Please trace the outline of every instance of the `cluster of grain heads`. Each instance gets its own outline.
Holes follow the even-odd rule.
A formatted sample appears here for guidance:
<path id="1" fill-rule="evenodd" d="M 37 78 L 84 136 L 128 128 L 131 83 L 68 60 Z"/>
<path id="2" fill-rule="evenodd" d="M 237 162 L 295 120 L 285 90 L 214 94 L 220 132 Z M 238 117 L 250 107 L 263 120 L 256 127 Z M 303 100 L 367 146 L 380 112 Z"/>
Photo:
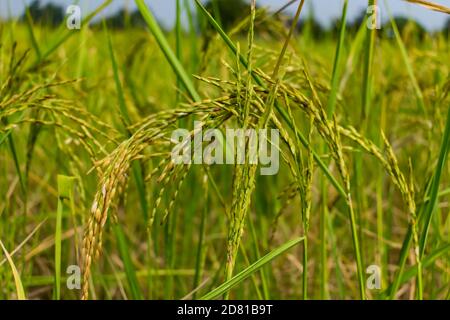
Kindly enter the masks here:
<path id="1" fill-rule="evenodd" d="M 244 229 L 245 220 L 251 204 L 251 196 L 255 187 L 255 178 L 257 165 L 251 164 L 248 158 L 249 143 L 245 145 L 245 153 L 247 158 L 243 166 L 236 161 L 233 179 L 233 185 L 232 202 L 230 216 L 230 224 L 228 233 L 227 250 L 227 256 L 225 270 L 225 274 L 226 280 L 230 280 L 232 277 L 240 242 Z M 243 120 L 244 130 L 249 126 L 252 120 L 249 117 L 249 107 L 254 93 L 252 84 L 251 73 L 252 66 L 250 62 L 247 69 L 248 73 L 245 89 L 244 97 L 241 101 L 241 80 L 239 56 L 237 54 L 237 75 L 238 79 L 236 88 L 238 108 L 241 112 L 240 118 Z M 254 24 L 256 5 L 254 0 L 251 4 L 251 18 L 248 39 L 248 56 L 251 62 L 254 38 Z M 229 293 L 225 293 L 225 298 L 228 298 Z"/>
<path id="2" fill-rule="evenodd" d="M 140 122 L 128 127 L 136 133 L 121 143 L 101 161 L 97 161 L 95 167 L 100 174 L 99 186 L 92 205 L 83 240 L 83 280 L 82 299 L 87 299 L 89 294 L 89 280 L 93 263 L 100 254 L 102 246 L 102 236 L 104 227 L 109 215 L 114 214 L 111 210 L 117 207 L 116 202 L 125 191 L 128 175 L 133 161 L 145 158 L 148 154 L 144 150 L 149 147 L 162 148 L 163 152 L 154 151 L 156 156 L 161 158 L 159 165 L 145 178 L 147 182 L 160 171 L 157 181 L 160 185 L 160 192 L 155 201 L 152 213 L 147 224 L 150 230 L 164 194 L 170 184 L 175 181 L 177 186 L 170 202 L 165 211 L 163 220 L 167 217 L 175 202 L 181 185 L 185 179 L 190 166 L 180 165 L 175 166 L 170 157 L 172 144 L 166 142 L 169 140 L 174 126 L 179 120 L 189 116 L 196 115 L 205 118 L 215 114 L 220 118 L 221 112 L 217 112 L 217 104 L 229 99 L 221 98 L 217 100 L 208 99 L 199 103 L 185 105 L 180 108 L 153 114 Z M 216 119 L 206 121 L 207 125 L 214 126 Z M 115 223 L 120 222 L 115 219 Z"/>
<path id="3" fill-rule="evenodd" d="M 96 194 L 94 202 L 91 209 L 91 214 L 88 222 L 83 241 L 84 267 L 83 282 L 82 299 L 88 299 L 89 279 L 92 261 L 99 256 L 102 244 L 102 230 L 106 222 L 108 215 L 108 211 L 115 196 L 117 191 L 125 182 L 127 172 L 129 168 L 129 159 L 127 159 L 127 150 L 123 150 L 125 151 L 117 161 L 112 164 L 111 172 L 106 176 L 101 185 L 101 191 Z"/>

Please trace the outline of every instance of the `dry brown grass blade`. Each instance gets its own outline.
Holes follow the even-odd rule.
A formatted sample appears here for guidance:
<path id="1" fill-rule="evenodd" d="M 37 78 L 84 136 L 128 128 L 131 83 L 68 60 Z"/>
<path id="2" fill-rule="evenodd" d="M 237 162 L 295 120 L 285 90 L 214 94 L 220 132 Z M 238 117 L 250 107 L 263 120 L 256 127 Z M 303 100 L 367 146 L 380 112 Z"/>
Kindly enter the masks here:
<path id="1" fill-rule="evenodd" d="M 447 7 L 443 5 L 434 3 L 430 1 L 422 0 L 404 0 L 410 3 L 418 4 L 426 8 L 436 11 L 445 13 L 450 14 L 450 8 Z"/>

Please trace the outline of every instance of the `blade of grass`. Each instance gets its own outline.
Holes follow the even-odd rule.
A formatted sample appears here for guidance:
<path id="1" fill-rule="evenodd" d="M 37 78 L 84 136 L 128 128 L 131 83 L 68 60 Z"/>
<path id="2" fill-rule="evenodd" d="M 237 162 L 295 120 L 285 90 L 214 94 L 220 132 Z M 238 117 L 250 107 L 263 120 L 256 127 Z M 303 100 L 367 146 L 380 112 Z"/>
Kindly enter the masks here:
<path id="1" fill-rule="evenodd" d="M 272 76 L 272 78 L 276 79 L 278 78 L 279 70 L 280 68 L 291 38 L 294 32 L 300 17 L 300 16 L 305 0 L 301 0 L 298 7 L 296 11 L 296 13 L 290 28 L 287 36 L 284 42 L 284 43 L 283 47 L 279 56 L 275 67 Z"/>
<path id="2" fill-rule="evenodd" d="M 108 31 L 105 20 L 103 20 L 103 27 L 105 31 L 108 41 L 108 48 L 111 62 L 113 70 L 114 80 L 118 97 L 119 103 L 119 108 L 125 130 L 127 132 L 127 127 L 131 124 L 131 120 L 126 106 L 125 98 L 122 85 L 120 78 L 118 67 L 113 48 L 111 36 Z"/>
<path id="3" fill-rule="evenodd" d="M 25 202 L 26 204 L 26 197 L 27 191 L 25 178 L 20 167 L 20 164 L 17 153 L 13 136 L 12 131 L 7 137 L 11 153 L 14 163 L 19 179 L 21 190 L 23 194 Z"/>
<path id="4" fill-rule="evenodd" d="M 346 27 L 348 0 L 345 0 L 343 7 L 341 18 L 341 23 L 339 35 L 339 39 L 337 44 L 334 62 L 332 75 L 330 95 L 328 101 L 327 112 L 328 116 L 332 116 L 334 112 L 337 99 L 337 94 L 339 89 L 340 79 L 340 74 L 339 69 L 341 62 L 342 51 L 344 44 Z"/>
<path id="5" fill-rule="evenodd" d="M 430 192 L 429 200 L 425 207 L 424 214 L 424 220 L 425 218 L 423 229 L 421 233 L 420 246 L 420 255 L 423 256 L 425 251 L 427 239 L 429 234 L 430 224 L 432 219 L 433 213 L 436 207 L 439 194 L 439 187 L 441 179 L 442 174 L 446 163 L 449 150 L 450 146 L 450 106 L 449 106 L 444 134 L 442 140 L 439 156 L 438 162 L 434 173 L 432 182 Z"/>
<path id="6" fill-rule="evenodd" d="M 182 36 L 181 15 L 181 0 L 176 0 L 176 19 L 175 23 L 176 45 L 176 57 L 178 61 L 182 61 Z M 181 90 L 182 82 L 179 76 L 177 74 L 177 87 L 179 91 L 177 93 L 177 104 L 181 99 Z"/>
<path id="7" fill-rule="evenodd" d="M 364 121 L 362 127 L 365 128 L 366 121 L 364 120 L 369 116 L 371 104 L 372 96 L 372 82 L 373 76 L 372 72 L 373 68 L 373 62 L 374 50 L 376 34 L 376 29 L 373 25 L 370 30 L 366 35 L 366 39 L 364 59 L 363 74 L 363 84 L 362 101 L 363 107 L 362 114 L 362 118 Z M 376 0 L 369 0 L 368 6 L 378 8 L 376 5 Z M 376 8 L 377 11 L 373 14 L 377 15 L 380 14 Z"/>
<path id="8" fill-rule="evenodd" d="M 169 62 L 176 74 L 182 82 L 192 99 L 197 102 L 201 100 L 201 99 L 194 86 L 190 78 L 172 50 L 151 11 L 148 8 L 143 0 L 134 0 L 137 6 L 148 26 L 165 56 L 168 62 Z"/>
<path id="9" fill-rule="evenodd" d="M 407 51 L 402 39 L 397 25 L 392 15 L 388 2 L 384 0 L 385 5 L 387 9 L 390 21 L 394 32 L 395 38 L 399 47 L 402 59 L 404 63 L 412 84 L 413 86 L 419 108 L 423 113 L 426 117 L 427 112 L 424 101 L 423 95 L 417 80 L 414 73 L 412 65 L 409 59 Z"/>
<path id="10" fill-rule="evenodd" d="M 248 218 L 249 222 L 248 222 L 250 234 L 251 234 L 252 241 L 254 254 L 255 254 L 258 260 L 261 256 L 259 246 L 260 241 L 258 241 L 258 238 L 256 233 L 256 229 L 253 220 L 250 215 Z M 270 299 L 270 294 L 268 286 L 268 279 L 264 266 L 260 271 L 261 284 L 262 288 L 263 297 L 266 301 Z"/>
<path id="11" fill-rule="evenodd" d="M 221 14 L 219 5 L 218 0 L 213 0 L 211 1 L 212 5 L 212 8 L 214 16 L 216 20 L 220 26 L 223 26 Z"/>
<path id="12" fill-rule="evenodd" d="M 265 265 L 284 253 L 304 240 L 305 238 L 301 237 L 289 241 L 267 254 L 245 269 L 239 273 L 232 277 L 232 278 L 208 293 L 201 298 L 201 300 L 210 300 L 222 295 L 227 292 L 232 288 L 240 283 L 252 275 Z"/>
<path id="13" fill-rule="evenodd" d="M 328 290 L 328 270 L 326 266 L 328 260 L 327 243 L 328 241 L 326 229 L 328 222 L 329 217 L 328 208 L 328 191 L 327 186 L 324 179 L 322 174 L 321 176 L 320 181 L 321 198 L 320 219 L 320 228 L 319 232 L 320 242 L 320 260 L 321 264 L 320 269 L 320 298 L 323 300 L 328 299 L 329 295 Z"/>
<path id="14" fill-rule="evenodd" d="M 12 257 L 29 241 L 32 237 L 41 227 L 47 220 L 48 219 L 44 219 L 43 221 L 39 223 L 25 239 L 10 253 L 10 257 Z M 5 258 L 2 260 L 0 260 L 0 268 L 6 261 L 7 263 L 7 259 Z"/>
<path id="15" fill-rule="evenodd" d="M 346 63 L 345 72 L 342 76 L 339 86 L 339 90 L 338 95 L 340 95 L 343 93 L 347 86 L 348 81 L 355 68 L 356 61 L 362 50 L 365 37 L 366 39 L 367 28 L 364 22 L 359 28 L 350 48 L 348 56 Z"/>
<path id="16" fill-rule="evenodd" d="M 26 22 L 27 28 L 30 38 L 32 46 L 36 54 L 38 60 L 41 60 L 41 52 L 34 32 L 33 23 L 33 19 L 30 13 L 29 7 L 24 4 L 25 8 Z"/>
<path id="17" fill-rule="evenodd" d="M 195 23 L 195 19 L 190 5 L 189 0 L 184 0 L 184 5 L 188 21 L 189 30 L 190 44 L 190 73 L 194 73 L 197 68 L 198 64 L 198 60 L 199 58 L 197 53 L 198 51 L 198 43 L 197 45 L 198 40 L 196 28 Z"/>
<path id="18" fill-rule="evenodd" d="M 73 198 L 74 179 L 75 178 L 61 175 L 58 175 L 57 179 L 58 189 L 58 200 L 56 217 L 55 236 L 54 261 L 55 265 L 54 286 L 54 297 L 56 300 L 60 300 L 61 284 L 61 260 L 62 238 L 62 220 L 64 212 L 66 208 L 64 201 L 67 200 L 71 202 Z"/>
<path id="19" fill-rule="evenodd" d="M 256 273 L 254 274 L 252 274 L 251 277 L 252 283 L 255 289 L 255 299 L 258 300 L 263 300 L 263 296 L 260 289 L 258 285 L 257 277 Z M 247 264 L 245 265 L 250 265 L 250 262 L 247 251 L 244 245 L 241 245 L 239 248 L 241 255 L 243 259 L 243 263 Z M 228 299 L 228 298 L 229 297 L 225 298 Z"/>
<path id="20" fill-rule="evenodd" d="M 1 246 L 12 271 L 15 283 L 17 298 L 19 300 L 26 300 L 26 298 L 22 282 L 20 276 L 12 259 L 8 252 L 4 246 L 2 241 L 0 239 L 0 246 Z"/>
<path id="21" fill-rule="evenodd" d="M 334 231 L 335 227 L 334 219 L 333 215 L 329 215 L 327 211 L 327 219 L 326 217 L 327 227 L 329 233 L 331 248 L 332 253 L 335 265 L 335 276 L 339 295 L 339 299 L 345 299 L 345 288 L 343 278 L 344 278 L 344 274 L 341 268 L 340 260 L 341 254 L 337 245 L 337 241 L 336 236 Z"/>
<path id="22" fill-rule="evenodd" d="M 143 296 L 137 279 L 136 272 L 131 259 L 130 254 L 131 250 L 129 248 L 122 226 L 118 223 L 113 223 L 112 227 L 115 233 L 121 258 L 122 258 L 125 270 L 127 280 L 130 287 L 131 295 L 132 299 L 137 300 L 142 300 Z"/>
<path id="23" fill-rule="evenodd" d="M 177 214 L 173 213 L 175 214 L 171 214 L 167 217 L 167 221 L 165 225 L 164 236 L 165 248 L 165 260 L 167 261 L 167 265 L 168 269 L 174 269 L 176 264 L 176 248 L 177 226 Z M 164 283 L 165 287 L 165 298 L 170 299 L 174 299 L 174 277 L 169 276 Z"/>
<path id="24" fill-rule="evenodd" d="M 20 167 L 20 163 L 18 157 L 16 149 L 16 145 L 14 139 L 12 130 L 8 130 L 10 131 L 5 132 L 3 136 L 0 139 L 0 145 L 6 140 L 8 141 L 9 147 L 14 164 L 17 174 L 19 179 L 20 187 L 22 193 L 25 206 L 24 207 L 24 211 L 26 214 L 27 208 L 27 185 L 25 180 L 25 176 L 24 176 Z M 7 119 L 3 119 L 3 124 L 7 126 L 8 122 Z"/>
<path id="25" fill-rule="evenodd" d="M 424 268 L 432 265 L 436 260 L 440 258 L 446 254 L 450 251 L 450 244 L 446 244 L 441 247 L 437 249 L 432 252 L 426 257 L 423 260 L 423 266 Z M 403 272 L 399 281 L 400 285 L 405 283 L 417 276 L 418 270 L 417 265 L 409 268 Z M 392 284 L 386 291 L 386 293 L 388 293 L 392 291 Z"/>
<path id="26" fill-rule="evenodd" d="M 204 192 L 206 199 L 204 207 L 202 210 L 200 225 L 199 232 L 199 236 L 197 248 L 195 269 L 195 273 L 193 285 L 193 290 L 195 290 L 193 294 L 193 299 L 195 300 L 197 296 L 197 292 L 196 288 L 200 286 L 202 276 L 203 276 L 204 265 L 205 261 L 206 247 L 205 239 L 206 235 L 205 231 L 206 229 L 206 220 L 209 207 L 209 202 L 208 187 L 207 178 L 205 175 L 204 179 L 205 183 L 204 184 Z"/>

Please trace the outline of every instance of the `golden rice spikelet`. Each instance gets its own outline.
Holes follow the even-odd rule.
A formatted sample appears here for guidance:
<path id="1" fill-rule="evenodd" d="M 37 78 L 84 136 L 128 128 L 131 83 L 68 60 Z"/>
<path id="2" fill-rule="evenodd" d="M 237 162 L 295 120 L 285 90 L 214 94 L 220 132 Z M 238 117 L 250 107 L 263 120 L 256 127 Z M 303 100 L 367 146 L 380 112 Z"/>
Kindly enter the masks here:
<path id="1" fill-rule="evenodd" d="M 428 9 L 429 9 L 440 12 L 450 14 L 450 8 L 447 7 L 443 5 L 434 3 L 430 1 L 422 0 L 404 0 L 410 3 L 418 4 Z"/>

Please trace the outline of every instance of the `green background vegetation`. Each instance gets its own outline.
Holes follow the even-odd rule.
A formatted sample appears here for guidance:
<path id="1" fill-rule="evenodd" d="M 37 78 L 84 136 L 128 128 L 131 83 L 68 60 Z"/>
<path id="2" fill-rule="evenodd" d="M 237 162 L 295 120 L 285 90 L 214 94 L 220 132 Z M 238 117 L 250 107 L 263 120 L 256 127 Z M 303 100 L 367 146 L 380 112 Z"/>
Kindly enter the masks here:
<path id="1" fill-rule="evenodd" d="M 336 28 L 324 31 L 314 20 L 288 17 L 247 6 L 238 12 L 220 7 L 223 1 L 209 4 L 210 16 L 198 5 L 193 13 L 185 1 L 178 1 L 178 19 L 183 11 L 190 17 L 186 31 L 178 20 L 174 30 L 162 31 L 143 1 L 138 1 L 139 12 L 119 15 L 89 27 L 88 22 L 97 12 L 84 18 L 82 30 L 70 31 L 57 13 L 50 19 L 33 6 L 20 20 L 0 22 L 0 224 L 0 299 L 78 299 L 82 296 L 94 299 L 143 299 L 218 298 L 255 299 L 417 299 L 446 299 L 450 298 L 449 168 L 447 158 L 450 135 L 450 47 L 448 30 L 429 34 L 412 21 L 392 19 L 380 30 L 367 30 L 364 16 L 352 25 L 336 22 Z M 271 127 L 282 131 L 280 174 L 260 177 L 252 165 L 220 166 L 170 166 L 170 133 L 178 127 L 193 129 L 193 121 L 202 119 L 211 127 Z M 68 290 L 66 269 L 70 264 L 82 267 L 83 290 Z M 375 264 L 381 267 L 382 289 L 366 290 L 366 267 Z M 340 22 L 346 20 L 345 5 Z"/>

